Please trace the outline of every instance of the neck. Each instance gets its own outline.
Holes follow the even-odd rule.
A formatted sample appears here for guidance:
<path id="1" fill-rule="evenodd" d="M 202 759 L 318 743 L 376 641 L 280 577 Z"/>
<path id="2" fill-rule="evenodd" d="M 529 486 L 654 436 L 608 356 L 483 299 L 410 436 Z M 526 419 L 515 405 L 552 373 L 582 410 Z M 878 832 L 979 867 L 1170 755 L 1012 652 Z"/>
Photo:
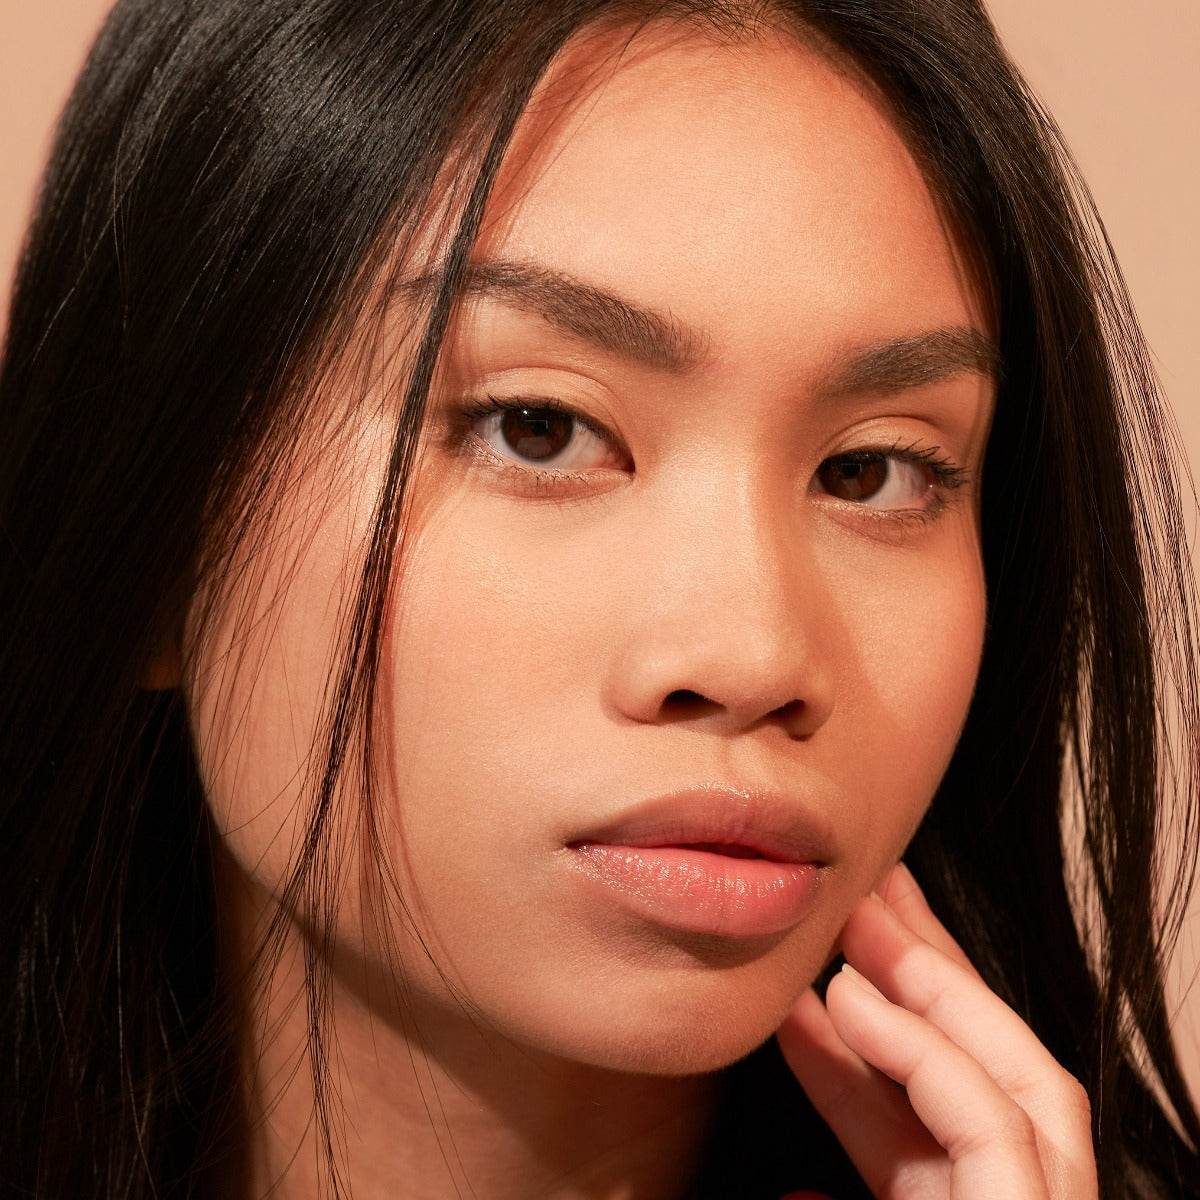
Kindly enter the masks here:
<path id="1" fill-rule="evenodd" d="M 359 967 L 338 962 L 331 968 L 317 1059 L 308 1039 L 310 1016 L 304 965 L 304 934 L 292 927 L 278 956 L 271 955 L 269 979 L 253 993 L 247 1021 L 249 1195 L 304 1200 L 324 1194 L 331 1170 L 355 1200 L 402 1195 L 413 1200 L 435 1200 L 471 1195 L 499 1200 L 544 1196 L 549 1200 L 615 1200 L 632 1197 L 674 1200 L 686 1194 L 702 1156 L 714 1104 L 714 1078 L 637 1076 L 572 1062 L 508 1041 L 452 1001 L 443 1005 L 383 1001 L 398 991 L 391 980 L 368 979 Z"/>

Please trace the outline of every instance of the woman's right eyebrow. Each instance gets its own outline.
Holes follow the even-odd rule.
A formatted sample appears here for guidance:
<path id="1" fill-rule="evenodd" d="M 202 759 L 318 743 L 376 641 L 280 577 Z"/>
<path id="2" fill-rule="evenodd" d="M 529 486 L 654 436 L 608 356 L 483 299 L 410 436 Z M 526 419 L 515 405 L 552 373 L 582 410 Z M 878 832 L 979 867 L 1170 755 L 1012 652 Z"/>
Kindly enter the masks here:
<path id="1" fill-rule="evenodd" d="M 671 374 L 686 374 L 697 368 L 705 356 L 705 339 L 670 316 L 632 302 L 602 288 L 540 265 L 508 260 L 482 260 L 469 265 L 458 294 L 462 298 L 497 300 L 540 317 L 565 333 L 588 342 L 613 355 Z M 440 276 L 431 273 L 404 284 L 406 293 L 428 297 L 440 284 Z"/>

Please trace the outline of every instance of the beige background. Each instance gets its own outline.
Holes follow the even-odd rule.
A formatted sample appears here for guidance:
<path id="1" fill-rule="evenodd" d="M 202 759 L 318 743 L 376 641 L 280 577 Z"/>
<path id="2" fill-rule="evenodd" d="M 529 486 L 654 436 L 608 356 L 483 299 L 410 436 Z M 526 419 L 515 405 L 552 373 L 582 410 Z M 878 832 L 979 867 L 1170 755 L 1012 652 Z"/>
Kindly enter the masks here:
<path id="1" fill-rule="evenodd" d="M 1200 464 L 1200 357 L 1194 352 L 1200 319 L 1200 242 L 1196 193 L 1200 186 L 1200 72 L 1195 68 L 1200 41 L 1200 2 L 1182 0 L 991 0 L 990 9 L 1011 51 L 1062 126 L 1092 186 L 1146 328 L 1193 464 Z M 0 317 L 6 312 L 9 281 L 55 115 L 110 0 L 0 0 Z M 1194 1091 L 1200 1096 L 1200 992 L 1184 1001 L 1200 960 L 1200 902 L 1198 898 L 1172 973 L 1172 996 L 1181 1013 L 1177 1028 Z"/>

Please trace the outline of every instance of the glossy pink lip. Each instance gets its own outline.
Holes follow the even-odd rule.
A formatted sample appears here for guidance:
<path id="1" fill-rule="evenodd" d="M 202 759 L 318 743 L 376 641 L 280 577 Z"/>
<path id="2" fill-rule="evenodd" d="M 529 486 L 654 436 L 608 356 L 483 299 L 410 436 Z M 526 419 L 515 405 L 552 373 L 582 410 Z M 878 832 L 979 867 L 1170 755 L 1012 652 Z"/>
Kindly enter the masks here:
<path id="1" fill-rule="evenodd" d="M 689 932 L 736 938 L 774 935 L 797 925 L 807 913 L 830 851 L 830 832 L 794 798 L 714 788 L 660 797 L 632 808 L 568 843 L 571 863 L 590 881 L 606 887 L 624 907 L 654 923 Z"/>

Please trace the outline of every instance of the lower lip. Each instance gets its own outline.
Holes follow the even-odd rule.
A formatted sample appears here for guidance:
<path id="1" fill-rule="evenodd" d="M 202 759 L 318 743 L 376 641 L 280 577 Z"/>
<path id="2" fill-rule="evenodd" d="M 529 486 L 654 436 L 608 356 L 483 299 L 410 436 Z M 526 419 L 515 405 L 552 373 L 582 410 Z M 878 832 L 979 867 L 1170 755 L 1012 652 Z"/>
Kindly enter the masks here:
<path id="1" fill-rule="evenodd" d="M 573 861 L 586 876 L 614 892 L 629 909 L 655 923 L 683 931 L 733 938 L 757 937 L 781 933 L 799 924 L 810 908 L 817 881 L 817 864 L 780 862 L 759 858 L 740 858 L 682 846 L 635 847 L 602 843 L 585 843 L 570 847 Z"/>

